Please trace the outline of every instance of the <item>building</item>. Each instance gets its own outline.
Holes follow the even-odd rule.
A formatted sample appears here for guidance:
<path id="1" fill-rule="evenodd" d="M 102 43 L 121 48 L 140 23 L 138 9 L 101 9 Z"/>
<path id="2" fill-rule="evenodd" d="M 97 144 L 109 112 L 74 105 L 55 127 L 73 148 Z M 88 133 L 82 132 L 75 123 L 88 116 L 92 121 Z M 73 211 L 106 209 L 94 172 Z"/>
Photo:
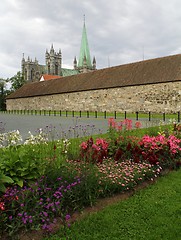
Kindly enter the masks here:
<path id="1" fill-rule="evenodd" d="M 7 110 L 46 110 L 91 111 L 116 111 L 120 112 L 125 111 L 134 112 L 138 111 L 149 112 L 176 112 L 181 111 L 181 54 L 169 56 L 137 62 L 98 70 L 59 78 L 46 81 L 37 82 L 26 84 L 16 91 L 7 97 Z"/>
<path id="2" fill-rule="evenodd" d="M 32 61 L 29 56 L 26 61 L 23 53 L 23 57 L 21 63 L 22 70 L 22 74 L 24 78 L 27 82 L 35 82 L 39 81 L 41 76 L 44 74 L 52 75 L 65 76 L 75 75 L 84 72 L 89 72 L 95 70 L 96 70 L 96 60 L 94 56 L 92 63 L 91 60 L 90 53 L 87 36 L 86 29 L 85 21 L 84 20 L 83 28 L 81 44 L 80 50 L 79 61 L 77 62 L 76 56 L 73 61 L 74 69 L 67 69 L 62 67 L 62 54 L 60 49 L 57 53 L 54 49 L 53 44 L 52 45 L 50 51 L 46 50 L 45 57 L 45 65 L 41 65 L 39 64 L 37 58 L 33 61 Z"/>

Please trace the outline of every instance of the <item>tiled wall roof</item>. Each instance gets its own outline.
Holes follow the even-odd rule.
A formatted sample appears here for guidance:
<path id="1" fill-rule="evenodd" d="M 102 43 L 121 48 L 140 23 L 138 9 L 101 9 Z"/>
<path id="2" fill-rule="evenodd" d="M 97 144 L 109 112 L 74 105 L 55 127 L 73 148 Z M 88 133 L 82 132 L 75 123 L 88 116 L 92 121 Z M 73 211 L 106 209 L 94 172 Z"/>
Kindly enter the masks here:
<path id="1" fill-rule="evenodd" d="M 54 94 L 84 91 L 99 89 L 105 89 L 118 87 L 133 86 L 140 85 L 161 83 L 181 80 L 181 54 L 159 58 L 137 62 L 103 69 L 87 73 L 70 76 L 65 77 L 49 81 L 45 81 L 32 83 L 27 84 L 23 86 L 15 92 L 8 96 L 9 99 L 14 98 L 18 98 Z"/>

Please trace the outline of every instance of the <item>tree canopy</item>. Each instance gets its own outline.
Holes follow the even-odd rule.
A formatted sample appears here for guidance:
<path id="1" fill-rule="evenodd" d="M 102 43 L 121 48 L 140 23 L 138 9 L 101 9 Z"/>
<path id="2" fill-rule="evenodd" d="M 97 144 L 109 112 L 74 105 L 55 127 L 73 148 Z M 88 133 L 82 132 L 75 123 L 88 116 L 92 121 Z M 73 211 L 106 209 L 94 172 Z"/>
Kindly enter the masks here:
<path id="1" fill-rule="evenodd" d="M 6 79 L 0 78 L 0 110 L 6 110 L 6 96 L 20 88 L 24 83 L 25 85 L 25 81 L 20 71 L 16 73 L 17 74 L 10 78 Z M 11 86 L 8 86 L 9 85 Z"/>
<path id="2" fill-rule="evenodd" d="M 0 110 L 5 110 L 6 108 L 6 106 L 5 99 L 9 92 L 6 87 L 7 83 L 7 79 L 0 78 Z"/>
<path id="3" fill-rule="evenodd" d="M 24 83 L 25 85 L 25 81 L 23 77 L 23 76 L 20 71 L 18 72 L 17 73 L 17 74 L 10 78 L 9 81 L 11 84 L 11 88 L 9 89 L 13 92 L 20 88 Z"/>

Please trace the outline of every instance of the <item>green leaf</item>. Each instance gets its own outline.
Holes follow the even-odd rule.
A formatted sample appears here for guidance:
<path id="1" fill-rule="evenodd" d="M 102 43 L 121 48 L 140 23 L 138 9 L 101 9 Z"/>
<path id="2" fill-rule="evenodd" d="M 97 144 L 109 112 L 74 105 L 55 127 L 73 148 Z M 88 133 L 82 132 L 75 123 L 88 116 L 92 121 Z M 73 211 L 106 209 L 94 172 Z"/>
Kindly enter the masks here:
<path id="1" fill-rule="evenodd" d="M 5 174 L 0 173 L 0 192 L 5 192 L 6 191 L 6 187 L 5 187 L 4 183 L 13 183 L 14 182 L 10 177 L 3 175 Z"/>
<path id="2" fill-rule="evenodd" d="M 6 187 L 4 186 L 5 185 L 0 183 L 0 192 L 5 192 L 6 191 Z"/>
<path id="3" fill-rule="evenodd" d="M 24 180 L 20 179 L 15 182 L 21 187 L 23 187 L 23 181 Z"/>
<path id="4" fill-rule="evenodd" d="M 14 182 L 10 177 L 3 175 L 5 174 L 0 174 L 0 183 L 13 183 Z"/>

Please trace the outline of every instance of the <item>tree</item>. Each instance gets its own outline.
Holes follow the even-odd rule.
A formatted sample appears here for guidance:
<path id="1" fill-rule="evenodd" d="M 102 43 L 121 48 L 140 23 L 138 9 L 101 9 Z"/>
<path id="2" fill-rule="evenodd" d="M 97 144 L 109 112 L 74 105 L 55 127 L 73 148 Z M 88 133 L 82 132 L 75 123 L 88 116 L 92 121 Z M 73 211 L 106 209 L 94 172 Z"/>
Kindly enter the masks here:
<path id="1" fill-rule="evenodd" d="M 0 78 L 0 110 L 4 110 L 6 109 L 6 105 L 5 101 L 6 97 L 9 92 L 6 88 L 6 86 L 7 80 L 6 80 L 2 78 Z"/>
<path id="2" fill-rule="evenodd" d="M 10 78 L 9 81 L 11 83 L 11 87 L 10 90 L 14 92 L 15 91 L 20 88 L 20 87 L 26 83 L 26 82 L 23 77 L 23 76 L 20 71 L 18 72 L 17 73 L 17 74 Z"/>

